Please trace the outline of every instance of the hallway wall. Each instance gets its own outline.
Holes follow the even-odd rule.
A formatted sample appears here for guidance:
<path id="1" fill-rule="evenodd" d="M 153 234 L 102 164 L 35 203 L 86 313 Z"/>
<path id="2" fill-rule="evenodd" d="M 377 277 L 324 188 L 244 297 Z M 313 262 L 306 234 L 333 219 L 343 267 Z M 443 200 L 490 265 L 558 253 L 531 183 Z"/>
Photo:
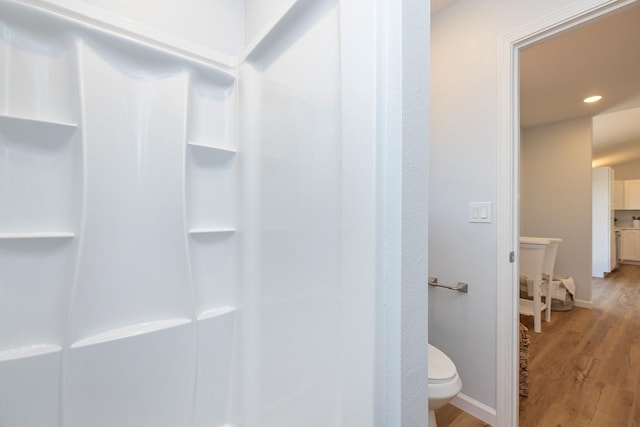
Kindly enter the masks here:
<path id="1" fill-rule="evenodd" d="M 586 303 L 591 302 L 592 226 L 592 215 L 591 118 L 584 118 L 525 129 L 521 136 L 520 203 L 520 228 L 522 236 L 541 237 L 558 237 L 564 239 L 559 246 L 554 270 L 556 274 L 573 276 L 577 289 L 575 298 Z"/>
<path id="2" fill-rule="evenodd" d="M 619 164 L 612 166 L 615 172 L 615 180 L 636 179 L 640 179 L 640 159 L 628 162 Z M 637 143 L 640 144 L 640 141 Z"/>
<path id="3" fill-rule="evenodd" d="M 462 399 L 475 408 L 490 421 L 494 420 L 497 401 L 497 334 L 497 266 L 508 262 L 509 253 L 497 253 L 497 240 L 500 222 L 509 219 L 495 217 L 491 224 L 468 223 L 469 201 L 491 201 L 497 206 L 498 189 L 497 174 L 499 154 L 498 148 L 500 118 L 498 110 L 502 72 L 506 72 L 499 51 L 499 40 L 573 4 L 575 0 L 543 0 L 531 2 L 459 0 L 432 18 L 431 47 L 431 129 L 429 257 L 429 274 L 444 282 L 468 281 L 470 292 L 465 296 L 430 291 L 430 340 L 452 358 L 459 370 L 463 382 Z M 604 4 L 605 0 L 589 0 L 581 3 L 586 7 Z"/>

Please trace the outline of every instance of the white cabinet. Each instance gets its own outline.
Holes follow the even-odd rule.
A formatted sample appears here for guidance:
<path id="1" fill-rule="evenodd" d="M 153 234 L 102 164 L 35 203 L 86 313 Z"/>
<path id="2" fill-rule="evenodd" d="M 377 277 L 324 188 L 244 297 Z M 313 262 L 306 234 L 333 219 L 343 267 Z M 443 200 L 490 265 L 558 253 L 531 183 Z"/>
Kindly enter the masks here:
<path id="1" fill-rule="evenodd" d="M 624 181 L 620 180 L 614 180 L 613 183 L 613 188 L 612 201 L 613 209 L 625 209 L 624 202 Z"/>
<path id="2" fill-rule="evenodd" d="M 620 231 L 620 260 L 640 261 L 640 230 L 632 230 L 626 229 Z"/>
<path id="3" fill-rule="evenodd" d="M 640 210 L 640 179 L 636 179 L 632 180 L 624 180 L 624 208 L 629 210 L 630 209 L 636 210 L 636 209 Z"/>
<path id="4" fill-rule="evenodd" d="M 640 179 L 634 179 L 630 180 L 623 180 L 613 181 L 611 200 L 612 208 L 618 210 L 640 210 Z"/>
<path id="5" fill-rule="evenodd" d="M 613 217 L 612 213 L 613 187 L 613 179 L 614 175 L 613 171 L 610 167 L 592 168 L 592 236 L 593 240 L 592 251 L 592 276 L 601 278 L 615 267 L 615 262 L 614 247 L 611 243 L 613 240 Z"/>

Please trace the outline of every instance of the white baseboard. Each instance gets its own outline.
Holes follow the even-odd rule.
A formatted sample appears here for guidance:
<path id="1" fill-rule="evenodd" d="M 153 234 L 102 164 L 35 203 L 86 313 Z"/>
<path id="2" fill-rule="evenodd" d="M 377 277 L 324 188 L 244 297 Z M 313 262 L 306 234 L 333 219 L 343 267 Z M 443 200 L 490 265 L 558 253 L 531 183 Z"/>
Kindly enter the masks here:
<path id="1" fill-rule="evenodd" d="M 496 410 L 484 404 L 461 393 L 459 393 L 450 403 L 465 412 L 492 426 L 496 426 Z"/>
<path id="2" fill-rule="evenodd" d="M 574 306 L 584 308 L 591 309 L 593 308 L 593 304 L 591 300 L 588 301 L 584 300 L 580 300 L 576 299 L 575 301 L 574 299 Z"/>

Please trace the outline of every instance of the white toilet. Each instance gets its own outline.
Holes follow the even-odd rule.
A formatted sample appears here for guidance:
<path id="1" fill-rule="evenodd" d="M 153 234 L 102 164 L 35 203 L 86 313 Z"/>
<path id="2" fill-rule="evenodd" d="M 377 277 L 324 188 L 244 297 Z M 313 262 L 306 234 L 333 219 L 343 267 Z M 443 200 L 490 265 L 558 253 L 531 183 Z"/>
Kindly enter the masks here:
<path id="1" fill-rule="evenodd" d="M 434 410 L 439 408 L 447 403 L 459 393 L 462 387 L 462 383 L 454 364 L 447 355 L 437 348 L 429 344 L 428 352 L 429 398 L 428 407 L 429 405 L 429 427 L 436 427 L 436 420 Z"/>

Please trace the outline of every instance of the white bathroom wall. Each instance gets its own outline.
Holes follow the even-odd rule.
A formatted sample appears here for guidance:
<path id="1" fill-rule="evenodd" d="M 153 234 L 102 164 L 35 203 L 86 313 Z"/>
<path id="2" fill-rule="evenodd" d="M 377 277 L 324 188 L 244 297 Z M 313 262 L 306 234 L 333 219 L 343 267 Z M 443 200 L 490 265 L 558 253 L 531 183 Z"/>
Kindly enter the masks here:
<path id="1" fill-rule="evenodd" d="M 439 290 L 429 293 L 430 341 L 448 354 L 456 364 L 462 378 L 464 402 L 490 421 L 495 421 L 497 368 L 496 337 L 497 321 L 496 306 L 498 298 L 496 283 L 498 279 L 496 266 L 508 262 L 508 253 L 497 253 L 499 227 L 510 218 L 495 218 L 492 224 L 473 224 L 468 222 L 469 201 L 490 201 L 497 203 L 499 156 L 503 154 L 498 151 L 500 111 L 497 107 L 501 90 L 501 73 L 507 72 L 498 49 L 500 39 L 572 4 L 574 0 L 548 0 L 525 2 L 459 0 L 432 18 L 431 27 L 431 89 L 429 249 L 429 273 L 443 282 L 469 281 L 469 295 L 457 294 Z M 582 1 L 585 8 L 606 3 L 602 0 Z"/>

